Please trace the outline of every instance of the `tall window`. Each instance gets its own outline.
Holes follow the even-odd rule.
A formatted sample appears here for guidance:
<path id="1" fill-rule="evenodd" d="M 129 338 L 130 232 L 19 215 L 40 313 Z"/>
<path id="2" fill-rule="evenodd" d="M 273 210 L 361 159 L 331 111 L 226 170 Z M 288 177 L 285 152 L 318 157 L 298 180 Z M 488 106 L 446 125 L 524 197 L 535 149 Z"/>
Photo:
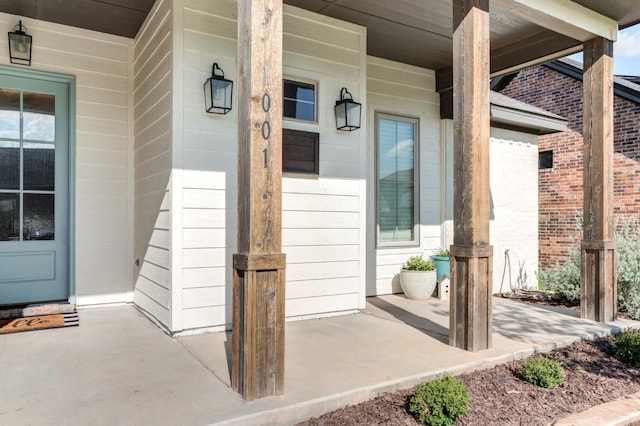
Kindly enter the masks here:
<path id="1" fill-rule="evenodd" d="M 417 119 L 377 113 L 376 118 L 377 213 L 378 229 L 378 245 L 405 245 L 418 244 L 417 171 L 417 159 L 418 123 Z"/>

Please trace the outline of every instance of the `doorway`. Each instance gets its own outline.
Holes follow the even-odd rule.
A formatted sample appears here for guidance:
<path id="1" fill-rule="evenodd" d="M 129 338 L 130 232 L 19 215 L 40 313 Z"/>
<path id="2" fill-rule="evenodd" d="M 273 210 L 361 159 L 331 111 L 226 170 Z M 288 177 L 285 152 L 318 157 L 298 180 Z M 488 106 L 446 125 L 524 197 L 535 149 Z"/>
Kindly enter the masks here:
<path id="1" fill-rule="evenodd" d="M 6 72 L 0 68 L 0 305 L 28 303 L 59 300 L 68 300 L 71 290 L 69 279 L 70 236 L 69 169 L 70 135 L 69 88 L 70 82 L 43 79 L 37 72 L 25 71 L 23 77 L 18 71 Z"/>

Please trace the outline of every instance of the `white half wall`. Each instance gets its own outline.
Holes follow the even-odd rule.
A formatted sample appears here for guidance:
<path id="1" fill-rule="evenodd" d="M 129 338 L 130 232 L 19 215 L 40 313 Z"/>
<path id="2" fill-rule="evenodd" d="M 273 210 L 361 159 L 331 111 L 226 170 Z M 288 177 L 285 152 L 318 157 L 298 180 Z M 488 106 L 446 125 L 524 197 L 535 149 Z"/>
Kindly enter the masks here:
<path id="1" fill-rule="evenodd" d="M 538 254 L 538 153 L 537 136 L 529 134 L 507 130 L 491 128 L 490 165 L 491 202 L 490 239 L 494 249 L 493 276 L 493 292 L 506 292 L 524 288 L 537 288 Z"/>

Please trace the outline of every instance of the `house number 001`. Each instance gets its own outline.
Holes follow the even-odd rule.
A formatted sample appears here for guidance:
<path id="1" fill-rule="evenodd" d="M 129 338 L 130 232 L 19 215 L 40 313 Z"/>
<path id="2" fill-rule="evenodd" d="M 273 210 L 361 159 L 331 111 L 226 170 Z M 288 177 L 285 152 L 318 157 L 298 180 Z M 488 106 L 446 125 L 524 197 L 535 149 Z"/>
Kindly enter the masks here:
<path id="1" fill-rule="evenodd" d="M 268 141 L 270 137 L 271 133 L 271 126 L 269 121 L 265 120 L 262 124 L 261 129 L 261 133 L 264 140 Z M 269 94 L 265 92 L 263 95 L 261 102 L 262 108 L 265 113 L 269 112 L 271 105 L 271 100 Z M 268 166 L 268 148 L 263 149 L 264 159 L 264 167 L 267 168 Z"/>

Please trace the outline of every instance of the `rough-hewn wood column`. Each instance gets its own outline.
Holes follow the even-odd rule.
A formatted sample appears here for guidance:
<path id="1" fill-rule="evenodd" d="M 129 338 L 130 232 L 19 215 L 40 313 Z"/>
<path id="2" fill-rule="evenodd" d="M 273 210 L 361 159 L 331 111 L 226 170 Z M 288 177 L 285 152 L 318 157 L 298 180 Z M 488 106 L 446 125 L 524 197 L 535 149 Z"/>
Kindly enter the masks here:
<path id="1" fill-rule="evenodd" d="M 239 0 L 238 5 L 238 232 L 237 252 L 233 259 L 234 274 L 233 293 L 233 360 L 232 387 L 247 400 L 282 394 L 284 390 L 284 351 L 285 255 L 281 253 L 281 214 L 282 196 L 281 191 L 282 169 L 281 148 L 282 130 L 282 0 Z"/>
<path id="2" fill-rule="evenodd" d="M 584 43 L 583 99 L 584 177 L 584 226 L 582 246 L 581 285 L 581 317 L 603 322 L 614 321 L 617 316 L 617 301 L 615 251 L 613 215 L 613 71 L 613 43 L 605 38 L 596 38 Z"/>
<path id="3" fill-rule="evenodd" d="M 490 123 L 489 108 L 489 0 L 453 0 L 453 72 L 454 152 L 454 243 L 451 247 L 451 283 L 449 345 L 476 352 L 490 347 L 492 339 L 492 248 L 489 244 L 490 208 L 489 164 Z"/>

